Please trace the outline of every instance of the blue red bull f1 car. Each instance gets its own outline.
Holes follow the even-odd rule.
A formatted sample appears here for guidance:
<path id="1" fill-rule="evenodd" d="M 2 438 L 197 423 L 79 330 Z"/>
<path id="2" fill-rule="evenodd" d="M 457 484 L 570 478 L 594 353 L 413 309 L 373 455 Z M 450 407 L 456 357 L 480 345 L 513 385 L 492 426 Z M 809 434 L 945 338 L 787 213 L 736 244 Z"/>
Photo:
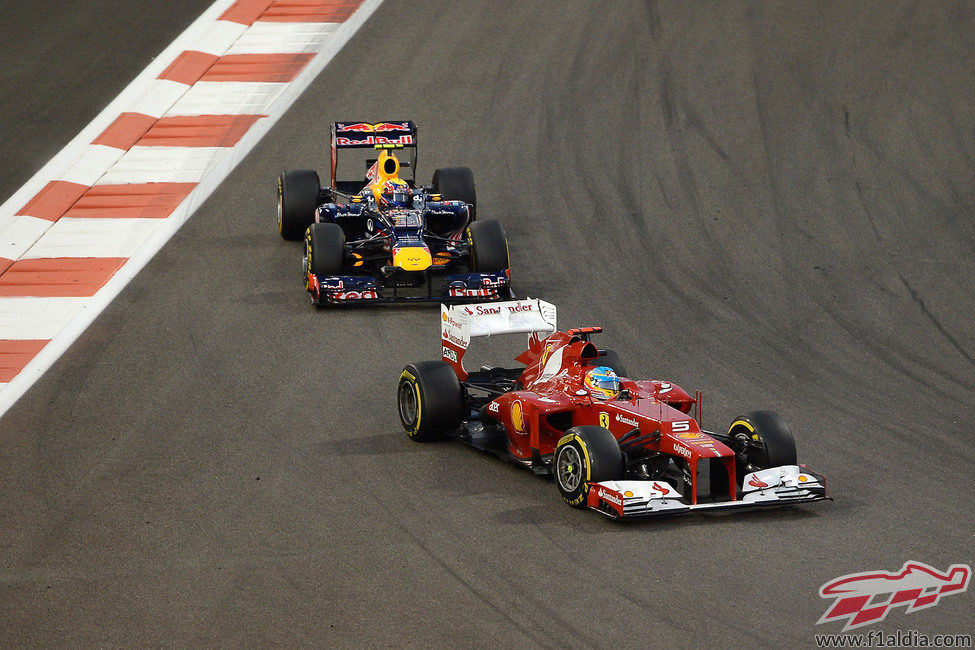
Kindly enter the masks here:
<path id="1" fill-rule="evenodd" d="M 476 192 L 473 173 L 468 167 L 446 167 L 435 170 L 430 186 L 417 187 L 415 179 L 417 128 L 413 122 L 335 122 L 331 127 L 330 186 L 322 187 L 317 172 L 310 170 L 284 170 L 278 180 L 278 218 L 281 237 L 290 240 L 305 239 L 303 280 L 314 304 L 321 306 L 352 303 L 419 301 L 446 302 L 498 301 L 511 297 L 508 249 L 504 229 L 497 220 L 476 220 Z M 340 153 L 344 159 L 358 153 L 365 179 L 341 179 L 338 174 Z"/>

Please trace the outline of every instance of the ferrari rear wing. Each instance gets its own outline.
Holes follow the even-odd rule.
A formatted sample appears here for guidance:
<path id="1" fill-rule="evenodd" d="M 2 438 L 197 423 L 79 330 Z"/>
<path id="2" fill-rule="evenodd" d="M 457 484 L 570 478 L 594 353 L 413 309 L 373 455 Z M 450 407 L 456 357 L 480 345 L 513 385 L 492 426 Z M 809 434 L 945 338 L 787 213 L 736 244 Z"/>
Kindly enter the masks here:
<path id="1" fill-rule="evenodd" d="M 556 332 L 556 306 L 541 299 L 528 299 L 491 303 L 456 305 L 451 306 L 441 305 L 443 359 L 452 366 L 462 381 L 468 377 L 463 365 L 463 356 L 469 346 L 472 337 L 481 337 L 499 334 L 527 333 L 532 335 Z"/>

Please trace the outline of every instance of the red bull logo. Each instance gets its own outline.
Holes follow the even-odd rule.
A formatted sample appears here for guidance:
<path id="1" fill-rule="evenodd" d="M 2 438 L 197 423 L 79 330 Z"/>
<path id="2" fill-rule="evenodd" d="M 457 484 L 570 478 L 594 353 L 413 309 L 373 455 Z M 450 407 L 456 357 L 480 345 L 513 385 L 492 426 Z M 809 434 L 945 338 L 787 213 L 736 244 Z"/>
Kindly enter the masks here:
<path id="1" fill-rule="evenodd" d="M 496 295 L 496 290 L 487 288 L 465 288 L 451 287 L 448 292 L 451 297 L 487 297 Z"/>
<path id="2" fill-rule="evenodd" d="M 335 143 L 337 147 L 348 147 L 352 146 L 363 147 L 367 146 L 382 147 L 395 147 L 410 146 L 414 144 L 414 139 L 412 135 L 404 135 L 397 137 L 388 137 L 380 135 L 370 135 L 366 136 L 352 137 L 335 136 Z"/>
<path id="3" fill-rule="evenodd" d="M 384 132 L 394 131 L 407 132 L 411 131 L 410 122 L 389 122 L 371 123 L 360 122 L 356 123 L 336 123 L 336 132 L 357 132 L 361 133 Z"/>
<path id="4" fill-rule="evenodd" d="M 381 122 L 373 125 L 375 131 L 400 131 L 407 132 L 411 131 L 409 122 Z"/>
<path id="5" fill-rule="evenodd" d="M 846 621 L 843 632 L 882 621 L 893 607 L 906 606 L 906 613 L 935 606 L 943 596 L 959 594 L 967 590 L 971 575 L 971 566 L 962 564 L 951 565 L 946 572 L 941 572 L 921 562 L 908 561 L 899 572 L 872 571 L 842 576 L 822 585 L 819 592 L 823 599 L 837 599 L 816 624 L 834 621 Z"/>
<path id="6" fill-rule="evenodd" d="M 338 123 L 336 130 L 338 132 L 373 132 L 374 130 L 373 125 L 368 123 L 354 123 L 348 124 Z"/>
<path id="7" fill-rule="evenodd" d="M 342 291 L 328 294 L 328 298 L 333 301 L 337 302 L 363 300 L 373 300 L 378 298 L 377 291 L 369 289 L 371 290 L 357 291 Z"/>

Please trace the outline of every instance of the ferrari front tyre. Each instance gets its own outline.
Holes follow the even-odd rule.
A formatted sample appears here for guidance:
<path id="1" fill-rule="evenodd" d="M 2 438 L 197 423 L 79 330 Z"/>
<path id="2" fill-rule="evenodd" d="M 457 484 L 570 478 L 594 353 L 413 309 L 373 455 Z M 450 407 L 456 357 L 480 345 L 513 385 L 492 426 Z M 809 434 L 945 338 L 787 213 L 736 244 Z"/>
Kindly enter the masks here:
<path id="1" fill-rule="evenodd" d="M 755 411 L 735 419 L 729 428 L 730 447 L 735 452 L 737 481 L 740 485 L 746 474 L 759 470 L 786 465 L 795 465 L 797 461 L 795 441 L 792 432 L 784 420 L 774 411 Z"/>
<path id="2" fill-rule="evenodd" d="M 305 235 L 307 266 L 310 273 L 320 276 L 331 276 L 340 275 L 344 269 L 345 249 L 345 238 L 343 230 L 337 223 L 313 223 L 307 230 Z"/>
<path id="3" fill-rule="evenodd" d="M 442 195 L 445 200 L 458 200 L 470 204 L 470 217 L 472 221 L 476 218 L 476 189 L 472 170 L 466 167 L 449 167 L 447 168 L 440 168 L 435 171 L 432 179 L 433 191 Z"/>
<path id="4" fill-rule="evenodd" d="M 584 425 L 568 429 L 556 446 L 553 461 L 553 468 L 555 484 L 562 497 L 571 507 L 584 508 L 591 483 L 622 479 L 624 470 L 623 459 L 616 439 L 609 430 L 598 426 Z"/>
<path id="5" fill-rule="evenodd" d="M 445 362 L 440 360 L 421 362 L 407 365 L 400 376 L 397 393 L 398 410 L 401 422 L 408 436 L 414 440 L 422 442 L 441 440 L 461 426 L 464 413 L 464 403 L 463 390 L 453 368 Z"/>
<path id="6" fill-rule="evenodd" d="M 301 239 L 309 225 L 313 223 L 321 189 L 319 175 L 313 170 L 285 170 L 278 177 L 278 212 L 279 232 L 284 239 L 297 241 Z"/>
<path id="7" fill-rule="evenodd" d="M 466 234 L 468 240 L 471 270 L 475 272 L 488 273 L 502 271 L 509 268 L 509 257 L 506 236 L 502 225 L 496 220 L 486 220 L 470 224 Z"/>

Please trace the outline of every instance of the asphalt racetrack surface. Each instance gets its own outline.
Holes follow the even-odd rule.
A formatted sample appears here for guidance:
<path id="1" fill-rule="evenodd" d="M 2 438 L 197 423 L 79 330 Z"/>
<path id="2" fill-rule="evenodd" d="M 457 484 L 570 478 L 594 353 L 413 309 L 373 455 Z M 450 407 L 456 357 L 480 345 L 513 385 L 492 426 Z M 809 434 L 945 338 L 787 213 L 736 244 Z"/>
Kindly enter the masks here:
<path id="1" fill-rule="evenodd" d="M 913 559 L 943 570 L 955 563 L 973 564 L 975 401 L 975 7 L 971 2 L 708 3 L 562 0 L 513 3 L 387 0 L 278 125 L 43 378 L 0 421 L 0 646 L 316 644 L 343 647 L 809 647 L 815 633 L 840 631 L 839 623 L 815 625 L 831 602 L 819 597 L 820 585 L 846 573 L 897 569 Z M 561 327 L 602 325 L 599 343 L 617 350 L 633 375 L 667 379 L 704 394 L 704 427 L 722 430 L 741 412 L 768 407 L 782 414 L 796 433 L 800 461 L 827 475 L 834 501 L 789 508 L 621 523 L 563 505 L 552 482 L 458 444 L 417 444 L 405 438 L 395 411 L 395 385 L 404 363 L 439 357 L 437 308 L 315 310 L 301 288 L 300 247 L 275 232 L 275 178 L 282 168 L 327 168 L 327 122 L 338 119 L 413 119 L 420 125 L 419 177 L 428 180 L 437 166 L 469 165 L 478 179 L 479 218 L 499 217 L 507 231 L 517 292 L 557 303 Z M 5 10 L 0 136 L 6 197 L 68 141 L 201 11 L 206 2 L 147 3 L 125 38 L 109 44 L 130 65 L 120 68 L 99 54 L 106 44 L 83 37 L 90 5 L 107 16 L 131 3 L 107 0 L 65 11 L 59 3 L 23 3 Z M 973 633 L 970 591 L 909 615 L 895 607 L 884 622 L 863 630 Z M 485 347 L 507 351 L 506 364 L 524 342 L 520 336 Z M 78 74 L 90 74 L 98 87 L 77 89 Z M 26 91 L 10 92 L 10 66 Z"/>

